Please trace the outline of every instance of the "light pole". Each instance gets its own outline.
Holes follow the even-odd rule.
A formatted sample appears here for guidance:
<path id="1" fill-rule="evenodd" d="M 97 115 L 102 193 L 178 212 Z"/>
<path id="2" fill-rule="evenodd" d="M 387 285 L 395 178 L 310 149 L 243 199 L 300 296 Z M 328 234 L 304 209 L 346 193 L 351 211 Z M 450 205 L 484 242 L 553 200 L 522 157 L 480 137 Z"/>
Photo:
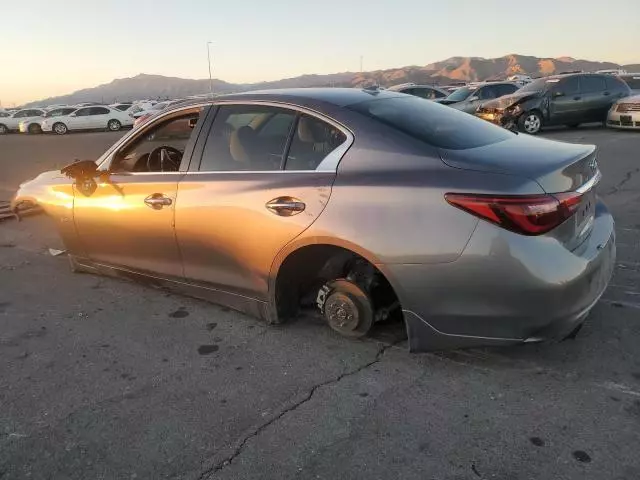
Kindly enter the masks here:
<path id="1" fill-rule="evenodd" d="M 213 42 L 208 41 L 210 42 L 207 42 L 207 53 L 208 61 L 209 81 L 209 90 L 210 96 L 212 96 L 213 88 L 212 77 L 211 64 L 210 47 L 209 47 Z"/>

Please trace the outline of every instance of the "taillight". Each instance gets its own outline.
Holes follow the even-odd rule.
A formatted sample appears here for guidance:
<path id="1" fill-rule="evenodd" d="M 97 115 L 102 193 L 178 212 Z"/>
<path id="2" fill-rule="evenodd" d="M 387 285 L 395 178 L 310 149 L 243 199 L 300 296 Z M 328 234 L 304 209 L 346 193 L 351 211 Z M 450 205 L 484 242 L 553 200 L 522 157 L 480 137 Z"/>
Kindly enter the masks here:
<path id="1" fill-rule="evenodd" d="M 454 206 L 511 231 L 525 235 L 541 235 L 557 227 L 573 215 L 580 205 L 582 194 L 575 192 L 564 192 L 551 195 L 500 196 L 479 194 L 457 193 L 448 193 L 444 196 L 448 203 Z"/>

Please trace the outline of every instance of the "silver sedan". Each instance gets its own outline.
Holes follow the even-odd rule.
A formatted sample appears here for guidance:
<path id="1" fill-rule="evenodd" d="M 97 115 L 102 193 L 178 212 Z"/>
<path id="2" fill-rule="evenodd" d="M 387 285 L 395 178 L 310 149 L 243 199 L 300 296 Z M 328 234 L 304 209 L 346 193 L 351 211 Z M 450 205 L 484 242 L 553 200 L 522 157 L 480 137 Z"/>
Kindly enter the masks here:
<path id="1" fill-rule="evenodd" d="M 640 130 L 640 95 L 623 98 L 614 103 L 608 113 L 607 122 L 607 126 L 614 128 L 627 129 L 633 129 Z"/>
<path id="2" fill-rule="evenodd" d="M 564 337 L 575 333 L 609 284 L 615 257 L 614 220 L 596 194 L 600 174 L 595 146 L 560 143 L 516 134 L 459 111 L 432 102 L 391 91 L 329 88 L 253 92 L 176 105 L 167 109 L 121 139 L 95 162 L 85 160 L 21 185 L 12 207 L 36 202 L 56 219 L 74 270 L 140 280 L 210 300 L 278 324 L 296 316 L 300 308 L 315 308 L 333 330 L 350 337 L 366 336 L 374 323 L 395 317 L 406 323 L 411 351 L 483 345 L 509 345 Z"/>

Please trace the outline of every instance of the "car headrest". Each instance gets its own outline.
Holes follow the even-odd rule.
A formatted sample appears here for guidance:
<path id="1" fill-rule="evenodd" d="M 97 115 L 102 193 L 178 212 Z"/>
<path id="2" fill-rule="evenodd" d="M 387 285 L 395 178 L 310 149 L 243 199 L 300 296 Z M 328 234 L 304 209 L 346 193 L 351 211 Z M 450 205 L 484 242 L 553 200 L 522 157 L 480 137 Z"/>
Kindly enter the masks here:
<path id="1" fill-rule="evenodd" d="M 231 155 L 234 161 L 247 164 L 250 163 L 251 159 L 249 153 L 249 149 L 250 149 L 254 139 L 254 130 L 248 126 L 244 126 L 231 133 L 229 146 Z"/>

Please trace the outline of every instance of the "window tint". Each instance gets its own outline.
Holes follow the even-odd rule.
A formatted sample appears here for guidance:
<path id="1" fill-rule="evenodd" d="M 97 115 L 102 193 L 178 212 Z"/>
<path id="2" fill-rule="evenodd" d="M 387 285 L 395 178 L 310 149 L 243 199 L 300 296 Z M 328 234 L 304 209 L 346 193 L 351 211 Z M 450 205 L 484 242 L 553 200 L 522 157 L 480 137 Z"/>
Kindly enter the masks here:
<path id="1" fill-rule="evenodd" d="M 496 87 L 498 91 L 498 96 L 502 96 L 511 94 L 518 90 L 518 86 L 517 85 L 507 84 L 497 85 Z"/>
<path id="2" fill-rule="evenodd" d="M 90 115 L 91 108 L 82 108 L 80 109 L 79 109 L 75 112 L 77 117 L 86 116 Z"/>
<path id="3" fill-rule="evenodd" d="M 92 106 L 90 115 L 103 115 L 108 114 L 110 113 L 109 109 L 108 109 L 104 107 L 93 107 Z"/>
<path id="4" fill-rule="evenodd" d="M 152 125 L 131 143 L 123 147 L 115 156 L 110 169 L 119 172 L 142 172 L 177 171 L 184 152 L 191 138 L 196 124 L 200 115 L 200 111 L 190 112 Z M 159 149 L 163 147 L 168 147 L 169 159 L 162 161 Z M 149 158 L 153 151 L 156 150 L 153 156 Z"/>
<path id="5" fill-rule="evenodd" d="M 255 105 L 224 105 L 219 108 L 206 142 L 200 166 L 200 171 L 268 171 L 281 169 L 284 152 L 296 112 L 287 109 Z"/>
<path id="6" fill-rule="evenodd" d="M 362 102 L 346 107 L 352 110 L 357 111 L 408 135 L 436 147 L 447 149 L 468 149 L 496 143 L 512 138 L 514 134 L 504 129 L 465 113 L 433 102 L 424 102 L 413 97 L 405 98 L 389 98 Z"/>
<path id="7" fill-rule="evenodd" d="M 578 76 L 573 76 L 575 77 L 570 77 L 560 80 L 551 87 L 551 91 L 554 93 L 557 92 L 561 92 L 567 95 L 574 95 L 580 93 L 580 82 Z"/>
<path id="8" fill-rule="evenodd" d="M 595 76 L 584 76 L 580 79 L 581 85 L 581 89 L 582 93 L 592 93 L 601 92 L 606 90 L 606 85 L 605 81 L 603 77 Z"/>
<path id="9" fill-rule="evenodd" d="M 605 78 L 607 90 L 626 90 L 624 82 L 620 79 L 614 76 L 608 76 Z M 640 76 L 639 76 L 637 81 L 639 86 L 640 84 Z"/>
<path id="10" fill-rule="evenodd" d="M 346 135 L 340 130 L 325 122 L 314 117 L 303 114 L 299 118 L 291 145 L 289 150 L 285 167 L 286 170 L 315 170 L 325 157 L 346 141 Z"/>
<path id="11" fill-rule="evenodd" d="M 115 107 L 117 110 L 124 111 L 130 108 L 131 106 L 131 104 L 120 104 Z"/>
<path id="12" fill-rule="evenodd" d="M 27 110 L 23 110 L 23 111 L 16 112 L 14 115 L 14 118 L 23 118 L 28 116 L 28 112 Z"/>
<path id="13" fill-rule="evenodd" d="M 497 86 L 493 85 L 491 86 L 486 86 L 481 88 L 476 92 L 475 96 L 478 96 L 480 100 L 488 100 L 497 98 L 499 96 Z"/>

